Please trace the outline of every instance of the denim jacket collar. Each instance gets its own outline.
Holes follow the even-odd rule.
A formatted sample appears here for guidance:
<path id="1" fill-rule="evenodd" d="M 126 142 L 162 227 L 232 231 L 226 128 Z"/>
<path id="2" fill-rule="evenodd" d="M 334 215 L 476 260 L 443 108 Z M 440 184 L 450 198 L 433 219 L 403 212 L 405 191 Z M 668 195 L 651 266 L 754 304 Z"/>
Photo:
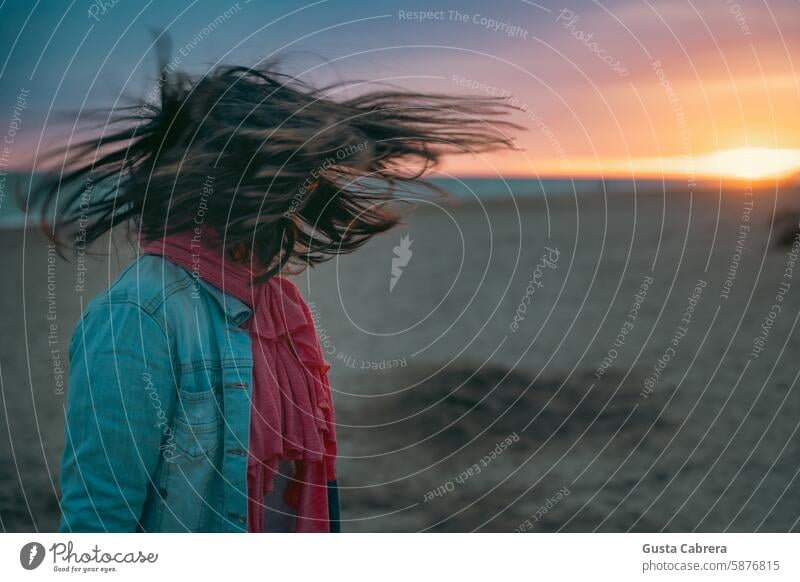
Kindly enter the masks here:
<path id="1" fill-rule="evenodd" d="M 252 310 L 242 301 L 230 294 L 225 293 L 215 286 L 197 277 L 196 281 L 200 285 L 219 303 L 225 313 L 227 318 L 238 327 L 252 315 Z"/>

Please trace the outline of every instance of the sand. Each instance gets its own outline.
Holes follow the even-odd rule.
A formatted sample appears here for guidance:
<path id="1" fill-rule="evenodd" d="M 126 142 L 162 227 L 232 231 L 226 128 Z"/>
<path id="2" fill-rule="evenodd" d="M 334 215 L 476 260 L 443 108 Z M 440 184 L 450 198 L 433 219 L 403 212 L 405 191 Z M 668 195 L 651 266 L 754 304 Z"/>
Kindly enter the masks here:
<path id="1" fill-rule="evenodd" d="M 375 239 L 355 255 L 342 257 L 296 278 L 312 307 L 332 371 L 341 454 L 339 468 L 345 531 L 800 531 L 799 449 L 798 340 L 794 330 L 800 310 L 800 273 L 787 250 L 769 244 L 773 212 L 791 205 L 789 197 L 761 191 L 747 198 L 740 188 L 723 193 L 616 194 L 599 192 L 572 197 L 420 205 L 397 230 Z M 2 401 L 0 455 L 0 527 L 8 531 L 53 530 L 57 523 L 57 471 L 63 440 L 63 393 L 57 378 L 81 304 L 104 287 L 131 255 L 124 246 L 114 258 L 88 261 L 83 292 L 76 264 L 57 263 L 48 298 L 48 248 L 36 231 L 0 231 L 3 253 L 1 377 Z M 391 292 L 392 258 L 399 256 L 398 276 Z"/>

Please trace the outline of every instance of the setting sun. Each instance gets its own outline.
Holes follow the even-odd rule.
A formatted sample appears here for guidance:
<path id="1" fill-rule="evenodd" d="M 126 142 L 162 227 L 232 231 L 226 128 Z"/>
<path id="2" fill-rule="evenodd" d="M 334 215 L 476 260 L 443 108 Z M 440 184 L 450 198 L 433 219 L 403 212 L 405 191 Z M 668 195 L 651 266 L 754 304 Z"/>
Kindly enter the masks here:
<path id="1" fill-rule="evenodd" d="M 641 178 L 682 177 L 699 177 L 709 179 L 759 180 L 784 178 L 800 171 L 800 149 L 755 147 L 745 147 L 706 153 L 699 153 L 693 156 L 638 157 L 605 159 L 576 159 L 572 165 L 573 175 L 586 176 L 598 175 L 620 177 L 635 176 Z M 548 166 L 557 171 L 555 161 Z"/>
<path id="2" fill-rule="evenodd" d="M 698 171 L 704 174 L 733 178 L 750 179 L 781 178 L 800 170 L 800 150 L 792 149 L 776 149 L 760 147 L 749 147 L 719 151 L 703 156 L 697 160 Z"/>

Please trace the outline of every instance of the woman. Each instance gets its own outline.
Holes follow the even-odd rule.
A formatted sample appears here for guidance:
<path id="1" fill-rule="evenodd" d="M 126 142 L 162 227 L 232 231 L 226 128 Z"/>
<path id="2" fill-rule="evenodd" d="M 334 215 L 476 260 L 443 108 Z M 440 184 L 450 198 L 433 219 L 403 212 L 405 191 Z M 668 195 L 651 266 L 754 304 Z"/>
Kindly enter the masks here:
<path id="1" fill-rule="evenodd" d="M 388 208 L 401 186 L 419 183 L 434 189 L 423 176 L 445 153 L 483 151 L 511 145 L 504 131 L 516 126 L 500 118 L 509 108 L 496 100 L 380 90 L 344 96 L 355 89 L 341 85 L 316 89 L 267 67 L 251 68 L 224 66 L 198 79 L 163 69 L 159 104 L 127 108 L 101 137 L 67 150 L 67 172 L 48 185 L 44 215 L 52 238 L 61 246 L 90 243 L 119 224 L 129 224 L 142 253 L 106 291 L 89 303 L 71 338 L 65 448 L 61 468 L 61 531 L 278 531 L 323 532 L 339 530 L 335 427 L 327 370 L 308 308 L 296 287 L 281 275 L 354 250 L 398 221 Z"/>

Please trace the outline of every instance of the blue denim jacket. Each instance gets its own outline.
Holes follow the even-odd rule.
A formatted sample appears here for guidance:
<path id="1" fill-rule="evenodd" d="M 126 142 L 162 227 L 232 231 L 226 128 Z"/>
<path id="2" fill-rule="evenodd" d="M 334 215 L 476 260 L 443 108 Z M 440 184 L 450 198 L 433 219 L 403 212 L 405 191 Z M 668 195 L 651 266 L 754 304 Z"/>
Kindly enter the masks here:
<path id="1" fill-rule="evenodd" d="M 190 272 L 158 256 L 144 255 L 132 263 L 109 289 L 90 302 L 71 339 L 65 442 L 60 479 L 62 515 L 58 531 L 236 532 L 247 531 L 247 458 L 251 401 L 252 361 L 250 336 L 240 326 L 252 313 L 243 302 L 192 276 Z M 339 530 L 338 487 L 331 481 L 328 488 L 332 532 Z"/>

